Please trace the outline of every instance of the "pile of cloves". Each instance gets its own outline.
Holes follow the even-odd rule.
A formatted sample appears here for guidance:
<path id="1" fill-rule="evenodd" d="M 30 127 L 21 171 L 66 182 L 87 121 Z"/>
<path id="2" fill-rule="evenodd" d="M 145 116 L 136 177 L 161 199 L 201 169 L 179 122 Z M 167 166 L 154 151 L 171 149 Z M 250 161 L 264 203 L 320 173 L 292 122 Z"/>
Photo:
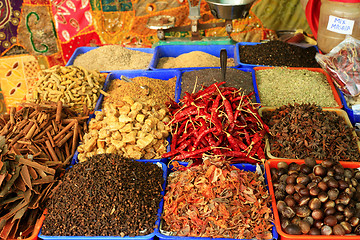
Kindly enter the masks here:
<path id="1" fill-rule="evenodd" d="M 331 159 L 324 160 L 319 164 L 312 158 L 306 158 L 303 164 L 299 164 L 294 162 L 288 163 L 283 161 L 278 163 L 276 168 L 271 168 L 271 176 L 273 183 L 278 212 L 279 212 L 281 227 L 284 232 L 293 235 L 307 234 L 312 235 L 360 235 L 360 173 L 359 169 L 345 168 L 338 162 Z"/>
<path id="2" fill-rule="evenodd" d="M 72 110 L 64 106 L 60 103 L 48 103 L 44 104 L 24 103 L 18 111 L 12 107 L 9 114 L 0 115 L 0 237 L 2 239 L 6 239 L 25 238 L 31 235 L 37 220 L 44 210 L 44 205 L 48 198 L 53 194 L 53 190 L 57 187 L 58 179 L 65 169 L 68 166 L 78 144 L 78 140 L 83 138 L 83 127 L 88 116 L 79 116 Z"/>

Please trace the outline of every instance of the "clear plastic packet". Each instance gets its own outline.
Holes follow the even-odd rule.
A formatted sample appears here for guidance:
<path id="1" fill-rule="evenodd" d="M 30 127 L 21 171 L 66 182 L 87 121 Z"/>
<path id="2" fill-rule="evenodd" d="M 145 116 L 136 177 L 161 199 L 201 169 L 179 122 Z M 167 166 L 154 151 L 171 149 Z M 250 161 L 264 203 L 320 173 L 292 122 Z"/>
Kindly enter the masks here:
<path id="1" fill-rule="evenodd" d="M 348 35 L 344 40 L 335 47 L 327 54 L 323 55 L 324 54 L 317 53 L 315 57 L 316 60 L 321 66 L 332 78 L 334 82 L 339 88 L 343 93 L 352 96 L 358 96 L 360 93 L 360 41 Z"/>

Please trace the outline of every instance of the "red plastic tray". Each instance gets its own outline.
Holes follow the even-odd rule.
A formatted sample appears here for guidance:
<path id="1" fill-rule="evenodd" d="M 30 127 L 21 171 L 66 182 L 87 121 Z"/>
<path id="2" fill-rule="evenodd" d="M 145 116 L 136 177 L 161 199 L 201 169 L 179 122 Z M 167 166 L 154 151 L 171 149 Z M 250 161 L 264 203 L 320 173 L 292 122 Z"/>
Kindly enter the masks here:
<path id="1" fill-rule="evenodd" d="M 342 109 L 343 107 L 340 97 L 337 91 L 329 74 L 321 68 L 310 68 L 292 67 L 286 67 L 287 69 L 294 70 L 305 70 L 322 73 L 323 74 L 325 75 L 328 82 L 331 88 L 334 98 L 338 105 L 338 106 L 331 107 L 332 108 Z M 261 70 L 271 69 L 276 68 L 280 68 L 278 67 L 254 67 L 255 75 L 255 80 L 256 78 L 256 71 Z M 260 101 L 259 103 L 261 104 L 261 96 L 259 92 L 258 93 L 258 94 Z M 257 89 L 259 89 L 257 85 L 257 79 L 256 81 L 256 85 Z M 323 107 L 324 109 L 331 108 L 329 107 Z M 274 107 L 272 106 L 265 106 L 268 107 Z"/>
<path id="2" fill-rule="evenodd" d="M 360 240 L 360 235 L 353 236 L 349 236 L 341 235 L 343 236 L 331 235 L 327 236 L 323 235 L 291 235 L 284 232 L 281 227 L 279 214 L 278 212 L 275 198 L 273 185 L 271 177 L 270 169 L 275 167 L 276 169 L 278 162 L 284 161 L 288 163 L 294 162 L 299 164 L 303 164 L 305 160 L 287 159 L 270 159 L 265 162 L 265 170 L 269 188 L 270 193 L 272 200 L 272 204 L 276 229 L 282 240 L 315 240 L 313 239 L 320 240 Z M 360 162 L 341 162 L 340 160 L 340 164 L 345 168 L 360 168 Z M 322 161 L 317 161 L 318 164 Z"/>

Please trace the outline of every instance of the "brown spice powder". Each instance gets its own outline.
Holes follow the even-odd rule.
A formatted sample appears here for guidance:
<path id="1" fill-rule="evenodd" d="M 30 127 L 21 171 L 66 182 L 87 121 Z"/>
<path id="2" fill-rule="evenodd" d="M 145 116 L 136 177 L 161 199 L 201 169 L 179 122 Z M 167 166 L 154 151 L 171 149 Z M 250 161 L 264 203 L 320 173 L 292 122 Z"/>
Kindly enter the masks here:
<path id="1" fill-rule="evenodd" d="M 207 53 L 199 51 L 194 51 L 188 53 L 182 54 L 175 58 L 173 57 L 166 57 L 160 58 L 158 63 L 157 68 L 176 68 L 199 67 L 220 67 L 220 58 L 217 57 Z M 234 61 L 232 58 L 228 58 L 227 66 L 234 66 Z"/>
<path id="2" fill-rule="evenodd" d="M 136 69 L 146 69 L 148 68 L 153 55 L 153 54 L 141 52 L 142 51 L 131 50 L 123 47 L 119 45 L 106 45 L 80 55 L 76 57 L 73 65 L 77 66 L 81 66 L 88 70 L 109 71 L 117 70 Z"/>
<path id="3" fill-rule="evenodd" d="M 118 79 L 114 79 L 111 84 L 108 93 L 111 95 L 105 98 L 105 102 L 116 102 L 122 99 L 126 96 L 129 96 L 136 99 L 145 100 L 151 99 L 160 104 L 165 104 L 169 99 L 169 97 L 174 100 L 175 98 L 175 93 L 176 77 L 166 80 L 156 79 L 144 77 L 136 77 L 131 79 L 134 82 L 126 82 L 122 80 Z M 149 91 L 140 87 L 146 84 L 150 89 Z M 148 91 L 150 93 L 147 95 Z"/>

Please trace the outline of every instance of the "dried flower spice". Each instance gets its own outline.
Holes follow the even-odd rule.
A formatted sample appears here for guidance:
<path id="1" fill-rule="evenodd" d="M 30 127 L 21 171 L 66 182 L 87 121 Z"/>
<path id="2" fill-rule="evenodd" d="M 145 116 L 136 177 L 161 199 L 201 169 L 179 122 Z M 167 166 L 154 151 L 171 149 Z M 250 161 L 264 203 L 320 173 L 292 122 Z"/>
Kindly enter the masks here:
<path id="1" fill-rule="evenodd" d="M 133 161 L 114 154 L 103 154 L 93 156 L 86 162 L 77 164 L 67 171 L 60 186 L 47 206 L 48 212 L 44 221 L 41 234 L 51 236 L 129 236 L 131 237 L 150 234 L 154 231 L 155 223 L 158 219 L 157 214 L 162 197 L 161 192 L 164 181 L 163 174 L 163 170 L 156 164 Z"/>
<path id="2" fill-rule="evenodd" d="M 271 231 L 272 227 L 272 212 L 269 206 L 271 199 L 269 194 L 262 180 L 263 176 L 256 172 L 245 171 L 218 161 L 214 164 L 208 159 L 205 159 L 203 164 L 189 167 L 184 170 L 178 170 L 169 175 L 167 189 L 167 191 L 164 197 L 164 209 L 162 217 L 163 222 L 161 230 L 179 236 L 204 237 L 221 238 L 219 237 L 245 239 L 271 239 L 272 235 Z"/>
<path id="3" fill-rule="evenodd" d="M 307 157 L 312 157 L 316 159 L 322 159 L 331 158 L 338 161 L 347 161 L 358 162 L 360 159 L 359 149 L 357 145 L 358 138 L 353 135 L 353 129 L 351 125 L 347 124 L 343 117 L 332 111 L 325 111 L 313 104 L 295 104 L 280 107 L 273 111 L 263 111 L 262 116 L 263 120 L 270 128 L 269 143 L 270 141 L 270 153 L 276 157 L 294 159 L 304 159 Z"/>
<path id="4" fill-rule="evenodd" d="M 338 104 L 335 99 L 330 86 L 327 80 L 326 75 L 321 72 L 313 71 L 305 69 L 291 69 L 278 67 L 276 68 L 272 68 L 257 70 L 256 73 L 256 78 L 261 104 L 264 106 L 279 107 L 283 105 L 298 103 L 312 103 L 324 107 L 338 107 Z"/>

